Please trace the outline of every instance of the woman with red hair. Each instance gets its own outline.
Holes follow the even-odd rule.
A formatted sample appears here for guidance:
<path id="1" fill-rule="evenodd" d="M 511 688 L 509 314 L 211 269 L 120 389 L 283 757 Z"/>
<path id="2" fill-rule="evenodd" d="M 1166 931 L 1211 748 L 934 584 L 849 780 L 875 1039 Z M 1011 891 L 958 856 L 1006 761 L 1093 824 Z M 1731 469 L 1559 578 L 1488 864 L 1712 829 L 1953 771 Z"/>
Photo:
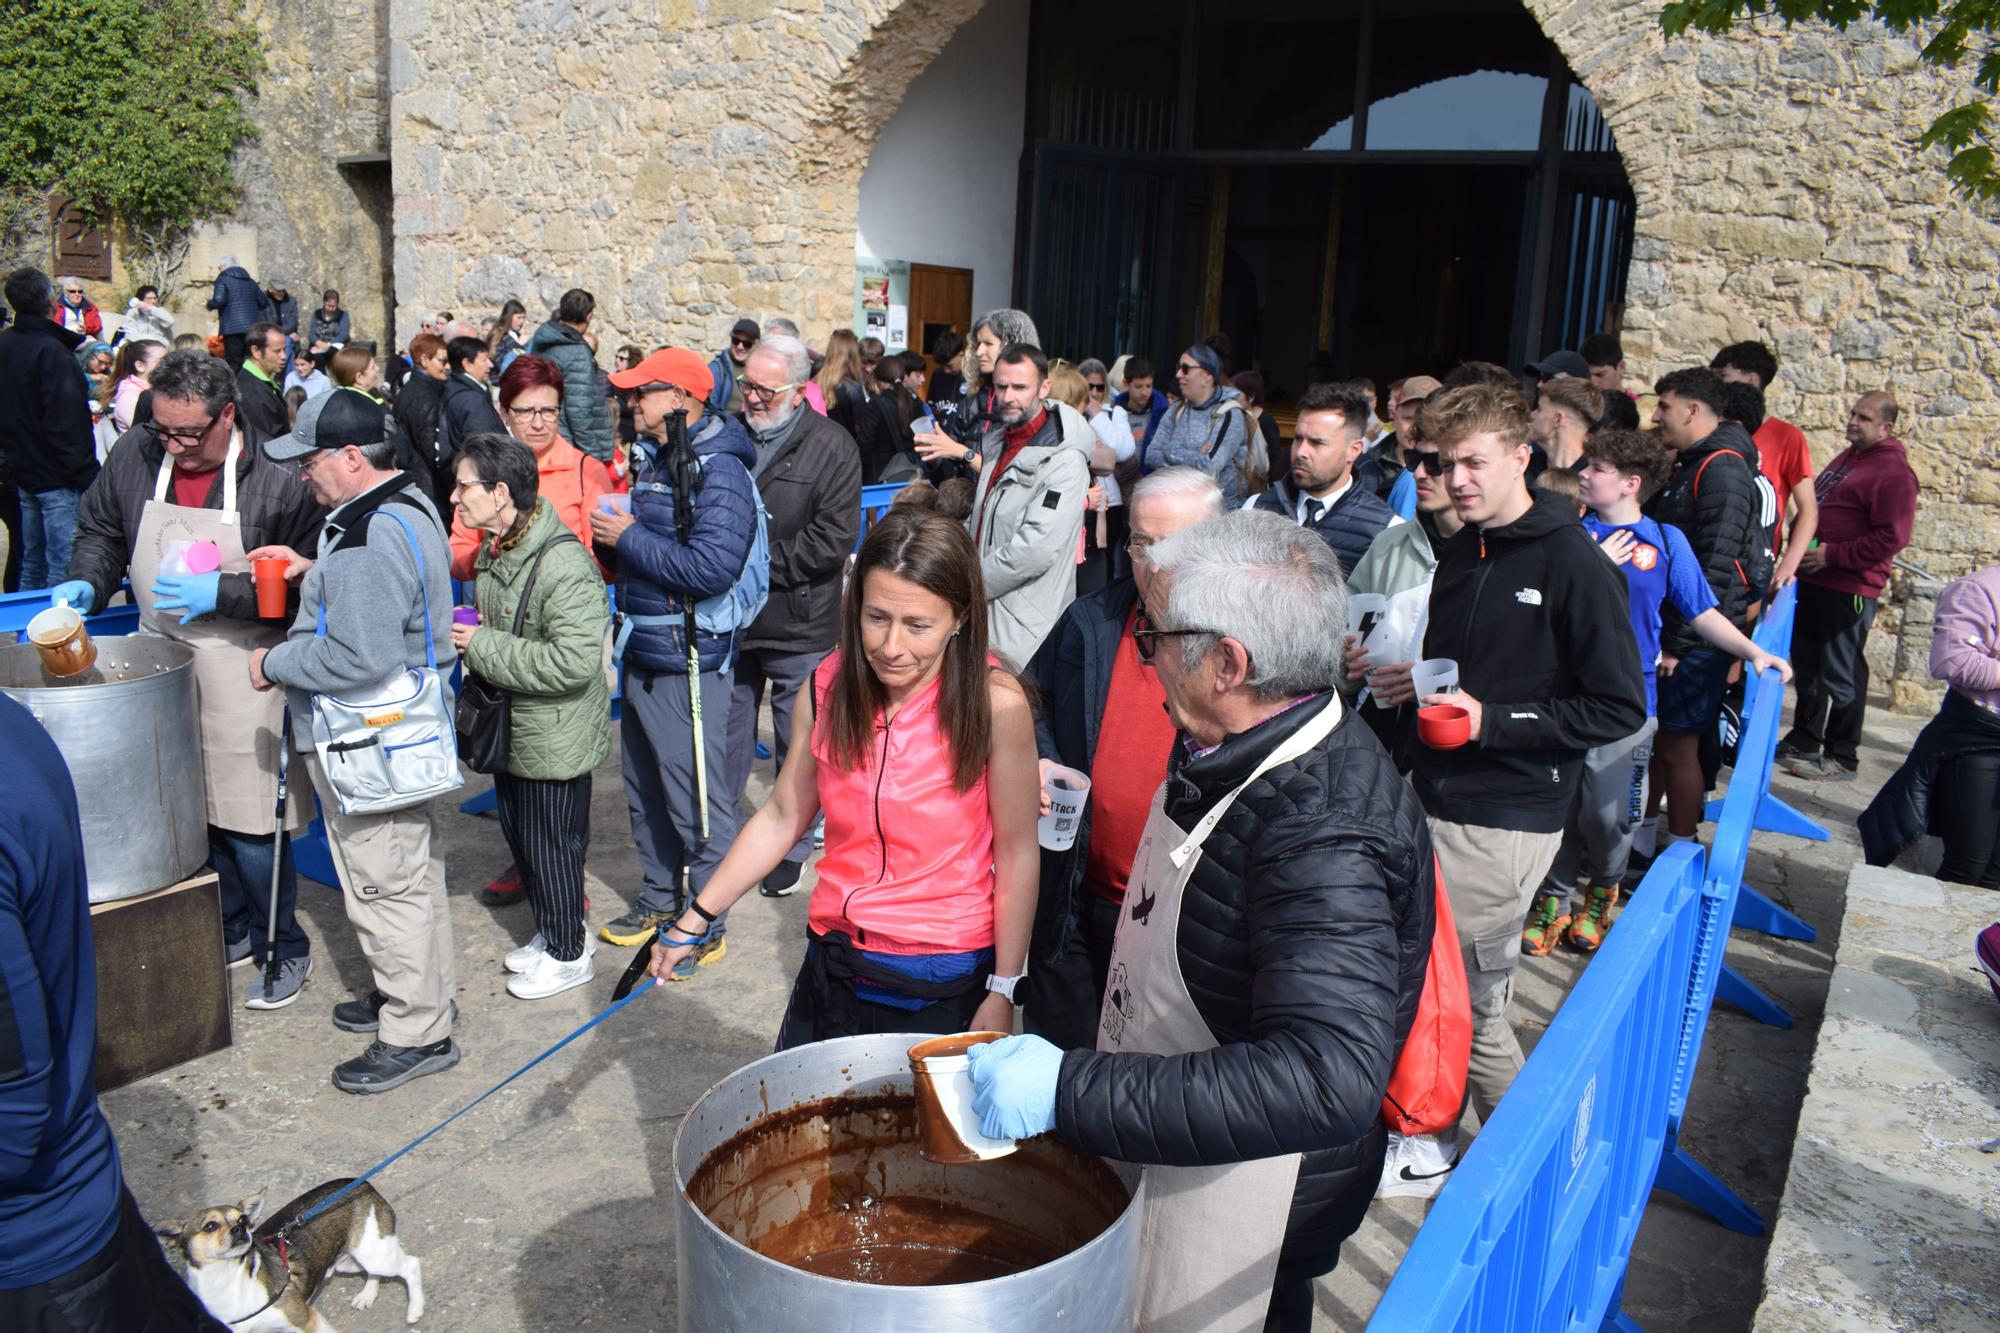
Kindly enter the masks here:
<path id="1" fill-rule="evenodd" d="M 603 495 L 615 489 L 604 464 L 588 456 L 560 436 L 557 425 L 565 376 L 552 360 L 536 355 L 517 356 L 498 380 L 500 414 L 510 433 L 531 449 L 537 459 L 540 496 L 548 500 L 563 523 L 574 532 L 587 549 L 593 547 L 588 515 Z M 483 533 L 457 522 L 451 538 L 452 576 L 463 581 L 474 577 L 474 561 Z"/>

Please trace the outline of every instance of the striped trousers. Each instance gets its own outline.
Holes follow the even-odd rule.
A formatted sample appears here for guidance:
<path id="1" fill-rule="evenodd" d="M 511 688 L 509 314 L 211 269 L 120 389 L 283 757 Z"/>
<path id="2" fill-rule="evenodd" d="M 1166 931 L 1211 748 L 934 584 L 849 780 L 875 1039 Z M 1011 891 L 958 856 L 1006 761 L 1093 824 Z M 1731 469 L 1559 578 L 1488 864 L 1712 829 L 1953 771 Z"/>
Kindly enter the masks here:
<path id="1" fill-rule="evenodd" d="M 591 773 L 564 780 L 527 779 L 501 772 L 495 781 L 501 830 L 518 867 L 535 922 L 550 954 L 561 962 L 581 958 L 584 946 L 584 865 L 590 838 Z"/>

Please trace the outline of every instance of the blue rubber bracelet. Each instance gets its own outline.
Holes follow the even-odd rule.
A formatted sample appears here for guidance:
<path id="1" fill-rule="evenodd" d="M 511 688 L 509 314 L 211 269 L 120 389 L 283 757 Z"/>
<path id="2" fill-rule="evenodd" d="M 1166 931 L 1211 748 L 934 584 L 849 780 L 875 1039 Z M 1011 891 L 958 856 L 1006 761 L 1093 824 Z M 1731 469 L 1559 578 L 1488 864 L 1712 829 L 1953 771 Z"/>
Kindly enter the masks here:
<path id="1" fill-rule="evenodd" d="M 697 946 L 708 941 L 711 933 L 705 933 L 701 936 L 690 939 L 677 939 L 670 937 L 665 927 L 660 927 L 658 939 L 672 947 Z"/>

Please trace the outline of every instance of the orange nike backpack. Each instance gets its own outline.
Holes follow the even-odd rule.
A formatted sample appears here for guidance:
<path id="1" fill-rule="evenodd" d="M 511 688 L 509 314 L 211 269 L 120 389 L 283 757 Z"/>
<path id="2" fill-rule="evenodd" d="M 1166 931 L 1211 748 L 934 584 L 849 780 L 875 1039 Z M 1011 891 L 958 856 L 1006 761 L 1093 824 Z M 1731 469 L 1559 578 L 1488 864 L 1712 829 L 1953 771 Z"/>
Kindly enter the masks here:
<path id="1" fill-rule="evenodd" d="M 1445 882 L 1434 860 L 1435 890 L 1435 926 L 1425 980 L 1415 1018 L 1385 1092 L 1380 1116 L 1390 1131 L 1406 1135 L 1443 1133 L 1456 1125 L 1465 1096 L 1471 1039 L 1471 1019 L 1467 981 Z"/>

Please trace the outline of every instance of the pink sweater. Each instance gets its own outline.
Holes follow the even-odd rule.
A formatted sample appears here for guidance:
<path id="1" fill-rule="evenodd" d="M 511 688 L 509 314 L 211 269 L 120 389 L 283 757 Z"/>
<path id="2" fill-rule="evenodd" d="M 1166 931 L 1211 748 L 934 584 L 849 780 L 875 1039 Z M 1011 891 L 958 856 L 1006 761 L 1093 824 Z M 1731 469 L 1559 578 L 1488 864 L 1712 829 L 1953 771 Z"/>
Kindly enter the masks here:
<path id="1" fill-rule="evenodd" d="M 1930 673 L 1983 707 L 2000 711 L 2000 564 L 1978 570 L 1950 584 L 1937 600 L 1930 659 Z"/>

